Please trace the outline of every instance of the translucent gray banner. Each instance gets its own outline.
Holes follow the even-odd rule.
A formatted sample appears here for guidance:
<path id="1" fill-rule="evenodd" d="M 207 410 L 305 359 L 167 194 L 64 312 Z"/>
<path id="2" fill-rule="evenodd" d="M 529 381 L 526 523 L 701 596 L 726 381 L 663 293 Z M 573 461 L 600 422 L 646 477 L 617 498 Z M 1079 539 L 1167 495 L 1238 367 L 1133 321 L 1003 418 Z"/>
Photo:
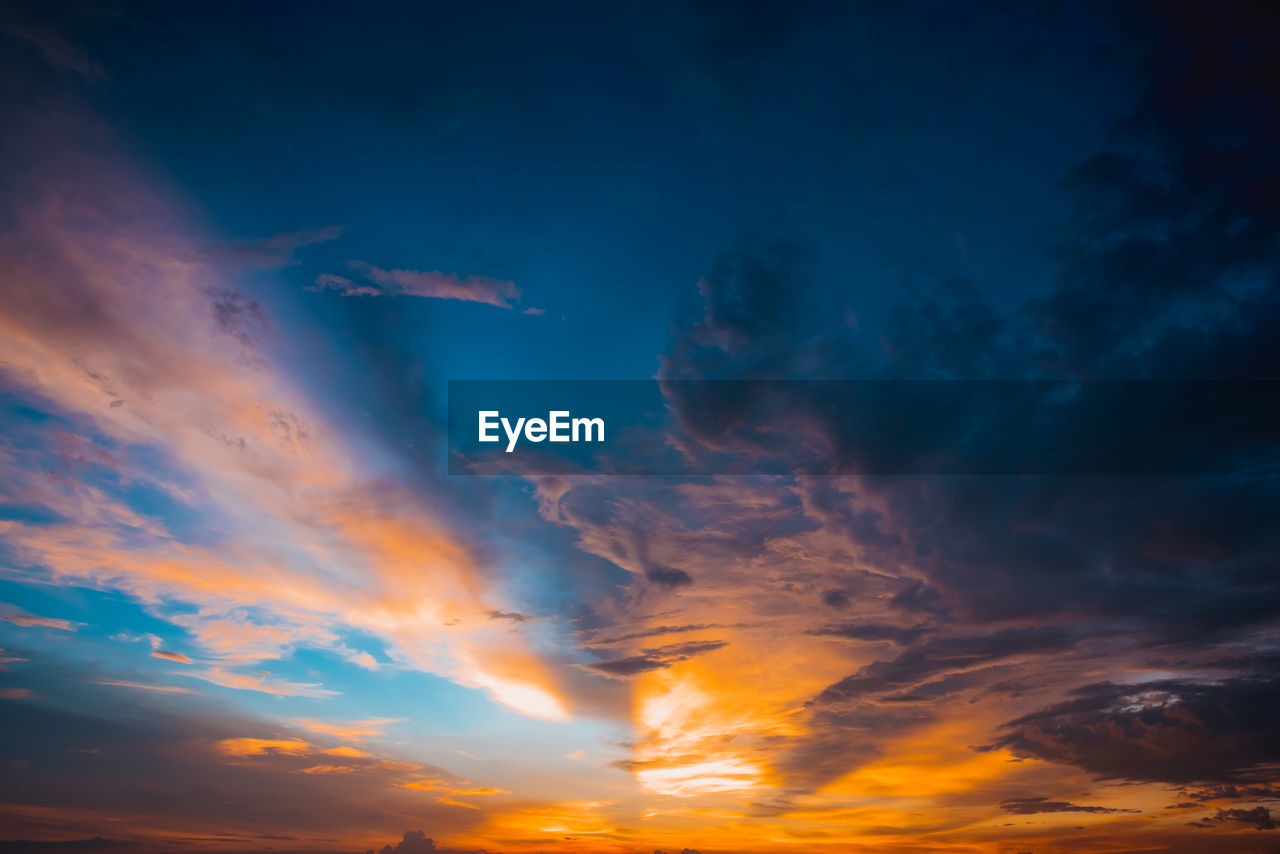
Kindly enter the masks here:
<path id="1" fill-rule="evenodd" d="M 448 469 L 451 474 L 565 475 L 570 474 L 683 475 L 756 474 L 961 475 L 1260 475 L 1280 472 L 1280 381 L 914 381 L 852 380 L 654 381 L 453 381 L 449 382 Z"/>

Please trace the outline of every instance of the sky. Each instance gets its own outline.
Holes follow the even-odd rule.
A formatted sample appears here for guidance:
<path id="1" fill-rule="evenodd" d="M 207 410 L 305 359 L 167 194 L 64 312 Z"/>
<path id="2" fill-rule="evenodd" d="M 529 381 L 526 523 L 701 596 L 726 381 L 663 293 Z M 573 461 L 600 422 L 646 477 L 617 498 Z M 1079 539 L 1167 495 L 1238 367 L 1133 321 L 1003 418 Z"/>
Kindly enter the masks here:
<path id="1" fill-rule="evenodd" d="M 1272 854 L 1280 849 L 1280 497 L 1271 448 L 1218 447 L 1193 412 L 1095 413 L 1134 455 L 1183 429 L 1193 453 L 1227 461 L 1210 475 L 742 475 L 449 475 L 446 396 L 449 380 L 1275 380 L 1280 358 L 1280 19 L 1267 3 L 762 2 L 177 4 L 63 0 L 0 5 L 0 745 L 0 851 L 566 854 L 1060 854 L 1090 852 Z M 735 402 L 668 395 L 685 443 L 748 451 L 772 473 L 789 462 L 766 438 L 785 421 L 833 455 L 850 443 L 815 394 L 767 400 L 740 412 L 732 438 L 705 415 Z M 947 434 L 949 412 L 884 423 L 888 444 Z M 1032 428 L 997 436 L 1003 447 L 1035 446 Z"/>

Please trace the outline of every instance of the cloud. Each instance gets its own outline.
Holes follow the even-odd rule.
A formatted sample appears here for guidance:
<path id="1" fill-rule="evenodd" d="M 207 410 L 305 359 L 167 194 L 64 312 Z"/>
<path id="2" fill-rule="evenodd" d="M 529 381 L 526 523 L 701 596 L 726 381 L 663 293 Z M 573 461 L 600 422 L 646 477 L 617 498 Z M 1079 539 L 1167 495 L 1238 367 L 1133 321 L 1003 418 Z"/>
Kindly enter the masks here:
<path id="1" fill-rule="evenodd" d="M 427 801 L 395 784 L 429 774 L 460 790 L 480 787 L 453 782 L 447 770 L 415 763 L 325 753 L 328 748 L 282 732 L 266 722 L 241 715 L 205 698 L 174 694 L 144 705 L 97 684 L 73 668 L 42 655 L 16 675 L 40 700 L 4 704 L 0 711 L 0 755 L 23 758 L 22 767 L 7 767 L 6 780 L 30 789 L 20 808 L 3 810 L 9 837 L 61 839 L 126 836 L 143 851 L 171 850 L 177 837 L 191 837 L 184 847 L 201 847 L 214 830 L 233 834 L 221 839 L 240 850 L 258 850 L 254 837 L 295 837 L 290 846 L 299 850 L 334 850 L 334 840 L 362 840 L 371 826 L 395 826 L 409 813 L 453 833 L 462 826 L 453 816 L 456 810 Z M 348 773 L 299 773 L 321 764 L 355 769 Z M 164 821 L 157 825 L 151 805 L 157 797 L 164 800 Z M 93 748 L 89 753 L 67 751 L 68 744 Z"/>
<path id="2" fill-rule="evenodd" d="M 922 627 L 904 628 L 888 624 L 874 623 L 857 624 L 846 623 L 844 624 L 831 624 L 811 631 L 812 635 L 835 637 L 874 642 L 879 641 L 888 641 L 903 645 L 910 645 L 919 640 L 928 630 Z"/>
<path id="3" fill-rule="evenodd" d="M 222 687 L 240 690 L 253 691 L 281 696 L 294 696 L 320 698 L 334 696 L 339 692 L 324 688 L 320 683 L 302 683 L 276 678 L 264 673 L 247 674 L 231 672 L 218 667 L 208 670 L 186 674 Z"/>
<path id="4" fill-rule="evenodd" d="M 243 757 L 267 754 L 304 755 L 313 751 L 313 746 L 300 739 L 265 739 L 244 737 L 240 738 L 225 739 L 217 743 L 217 750 L 227 756 Z"/>
<path id="5" fill-rule="evenodd" d="M 193 663 L 191 658 L 183 654 L 167 650 L 157 649 L 152 652 L 152 657 L 178 662 L 178 663 L 189 664 Z"/>
<path id="6" fill-rule="evenodd" d="M 861 478 L 675 478 L 661 483 L 578 478 L 538 483 L 543 518 L 569 529 L 584 552 L 629 575 L 625 595 L 593 607 L 583 645 L 594 651 L 597 638 L 637 638 L 683 624 L 741 626 L 716 633 L 731 644 L 715 656 L 660 666 L 641 648 L 607 659 L 630 673 L 639 723 L 630 767 L 643 785 L 689 794 L 687 768 L 727 768 L 724 784 L 747 792 L 758 779 L 783 792 L 863 794 L 858 784 L 916 799 L 905 779 L 925 787 L 938 773 L 900 758 L 959 742 L 954 761 L 983 768 L 957 785 L 969 791 L 1006 786 L 995 803 L 1026 790 L 1015 783 L 1048 763 L 1059 773 L 1157 786 L 1227 780 L 1265 784 L 1275 750 L 1265 726 L 1275 668 L 1261 659 L 1275 630 L 1280 591 L 1273 572 L 1280 491 L 1266 478 Z M 1144 156 L 1087 156 L 1062 180 L 1075 208 L 1048 262 L 1058 268 L 1044 295 L 991 301 L 982 282 L 941 274 L 906 292 L 875 351 L 811 303 L 815 265 L 805 248 L 752 236 L 714 258 L 699 284 L 699 310 L 674 317 L 658 376 L 668 383 L 666 401 L 677 420 L 667 439 L 687 455 L 739 451 L 785 464 L 779 433 L 805 436 L 822 456 L 854 449 L 860 439 L 812 388 L 760 401 L 713 380 L 865 377 L 901 380 L 1269 377 L 1280 324 L 1280 303 L 1268 287 L 1277 253 L 1275 210 L 1239 195 L 1261 175 L 1276 176 L 1274 129 L 1227 105 L 1240 84 L 1259 105 L 1275 95 L 1273 75 L 1262 74 L 1266 50 L 1252 34 L 1237 51 L 1240 20 L 1216 23 L 1207 42 L 1190 36 L 1196 23 L 1179 11 L 1176 33 L 1152 26 L 1150 79 L 1137 106 Z M 941 445 L 956 425 L 984 426 L 996 413 L 977 406 L 958 417 L 872 418 L 868 429 L 890 452 Z M 1086 407 L 1080 411 L 1135 453 L 1173 433 L 1168 424 L 1199 424 L 1207 413 L 1150 412 L 1136 431 Z M 1050 435 L 1079 448 L 1068 418 L 1000 434 L 981 453 L 1028 447 Z M 1223 73 L 1209 83 L 1184 73 L 1187 50 Z M 879 661 L 867 651 L 881 641 L 902 647 Z M 697 584 L 659 582 L 669 566 Z M 1234 453 L 1191 440 L 1197 454 Z M 1202 128 L 1245 122 L 1218 137 Z M 1176 106 L 1195 103 L 1196 122 Z"/>
<path id="7" fill-rule="evenodd" d="M 1074 690 L 1072 698 L 1005 723 L 994 745 L 1011 749 L 1020 755 L 1076 765 L 1100 777 L 1178 783 L 1201 781 L 1258 782 L 1256 774 L 1267 774 L 1266 768 L 1280 761 L 1280 740 L 1270 722 L 1280 713 L 1280 683 L 1271 675 L 1249 679 L 1235 678 L 1214 682 L 1158 680 L 1136 685 L 1098 683 Z"/>
<path id="8" fill-rule="evenodd" d="M 426 837 L 422 830 L 416 831 L 405 831 L 402 840 L 393 847 L 387 844 L 382 850 L 382 854 L 429 854 L 438 850 L 435 841 Z"/>
<path id="9" fill-rule="evenodd" d="M 316 765 L 300 769 L 300 773 L 309 774 L 344 774 L 353 773 L 356 769 L 350 766 L 322 765 Z"/>
<path id="10" fill-rule="evenodd" d="M 60 71 L 78 74 L 90 82 L 101 81 L 105 75 L 100 63 L 86 55 L 84 51 L 69 41 L 62 32 L 43 15 L 33 13 L 22 3 L 8 3 L 0 13 L 0 33 L 25 40 L 39 49 L 49 65 Z"/>
<path id="11" fill-rule="evenodd" d="M 215 259 L 226 259 L 232 263 L 258 269 L 277 269 L 298 263 L 295 254 L 299 249 L 335 240 L 341 236 L 343 229 L 340 225 L 330 226 L 277 233 L 268 238 L 234 242 L 216 246 L 207 252 Z"/>
<path id="12" fill-rule="evenodd" d="M 1033 798 L 1013 798 L 1001 802 L 1000 808 L 1007 812 L 1020 815 L 1073 812 L 1099 814 L 1130 812 L 1140 812 L 1140 810 L 1113 808 L 1098 806 L 1085 806 L 1063 801 L 1054 801 L 1041 797 Z"/>
<path id="13" fill-rule="evenodd" d="M 218 684 L 324 699 L 325 686 L 255 672 L 307 650 L 353 663 L 352 632 L 376 638 L 390 666 L 435 672 L 538 716 L 561 720 L 588 702 L 629 717 L 621 767 L 635 776 L 637 798 L 672 805 L 676 823 L 724 815 L 723 845 L 735 845 L 729 823 L 806 848 L 868 845 L 904 851 L 996 845 L 1031 850 L 1033 841 L 990 838 L 987 821 L 1003 812 L 1116 810 L 1092 777 L 1120 781 L 1135 798 L 1164 798 L 1170 786 L 1270 790 L 1274 724 L 1277 487 L 1264 479 L 1050 480 L 818 478 L 570 479 L 535 484 L 543 518 L 562 530 L 518 529 L 533 554 L 544 547 L 571 568 L 548 584 L 565 620 L 514 619 L 502 586 L 524 587 L 448 507 L 467 485 L 437 497 L 365 448 L 373 443 L 307 393 L 316 378 L 291 375 L 270 357 L 267 306 L 231 287 L 237 267 L 182 225 L 181 209 L 116 158 L 78 158 L 47 142 L 97 137 L 77 126 L 31 135 L 53 160 L 18 187 L 24 204 L 3 244 L 6 293 L 0 355 L 13 386 L 78 435 L 40 458 L 19 441 L 3 446 L 3 478 L 53 522 L 0 522 L 5 544 L 40 582 L 120 592 L 179 629 Z M 1142 61 L 1152 63 L 1131 127 L 1156 138 L 1141 153 L 1101 150 L 1063 176 L 1076 207 L 1053 252 L 1057 273 L 1032 300 L 988 299 L 983 282 L 945 274 L 908 293 L 872 350 L 805 288 L 822 273 L 804 247 L 749 238 L 710 262 L 695 317 L 674 319 L 663 378 L 875 376 L 891 378 L 1263 376 L 1276 363 L 1277 300 L 1269 290 L 1274 248 L 1274 129 L 1232 126 L 1270 115 L 1257 57 L 1265 26 L 1226 39 L 1222 18 L 1172 13 L 1171 26 L 1146 30 Z M 346 753 L 266 749 L 233 758 L 206 746 L 243 738 L 292 743 L 289 732 L 212 721 L 103 725 L 54 711 L 49 722 L 19 710 L 5 733 L 78 732 L 103 742 L 104 774 L 77 774 L 64 750 L 32 765 L 31 792 L 70 786 L 67 800 L 145 823 L 129 805 L 164 801 L 166 821 L 193 833 L 211 826 L 302 827 L 317 846 L 349 826 L 402 828 L 407 814 L 476 836 L 506 829 L 521 848 L 542 832 L 622 834 L 621 807 L 516 805 L 501 818 L 421 794 L 484 789 Z M 740 447 L 768 458 L 780 426 L 803 428 L 819 449 L 854 447 L 815 394 L 755 402 L 710 394 L 671 398 L 681 452 Z M 402 294 L 517 307 L 515 285 L 479 277 L 358 266 L 315 284 L 343 295 Z M 1186 829 L 1155 816 L 1136 837 L 1088 839 L 1096 849 L 1172 848 Z M 881 423 L 893 449 L 948 437 L 945 417 Z M 386 720 L 326 721 L 317 710 L 309 734 L 375 739 Z M 245 262 L 281 265 L 306 241 L 296 237 L 242 253 Z M 1136 450 L 1168 433 L 1152 414 L 1131 425 Z M 1211 51 L 1184 55 L 1177 27 L 1206 28 Z M 1098 808 L 1023 796 L 1030 791 L 1088 792 Z M 1252 836 L 1229 812 L 1194 835 Z M 716 639 L 646 648 L 644 638 L 712 630 Z M 1244 75 L 1246 109 L 1224 97 L 1223 84 Z M 998 438 L 1016 449 L 1041 434 L 1030 429 Z M 148 769 L 145 779 L 122 772 L 120 756 Z M 197 537 L 181 522 L 194 515 L 208 522 Z M 566 650 L 569 623 L 583 646 Z M 184 697 L 148 697 L 157 709 Z M 1099 812 L 1099 823 L 1137 824 Z M 57 820 L 93 824 L 61 809 Z"/>
<path id="14" fill-rule="evenodd" d="M 309 731 L 344 739 L 357 740 L 384 735 L 388 725 L 404 721 L 399 718 L 380 717 L 363 720 L 346 722 L 334 721 L 324 721 L 312 719 L 297 719 L 292 722 L 298 726 Z"/>
<path id="15" fill-rule="evenodd" d="M 645 577 L 656 584 L 664 587 L 673 588 L 687 586 L 693 584 L 693 578 L 685 571 L 673 568 L 657 566 L 650 566 L 645 571 Z"/>
<path id="16" fill-rule="evenodd" d="M 1263 786 L 1239 786 L 1227 784 L 1219 784 L 1204 789 L 1188 791 L 1184 794 L 1198 802 L 1205 802 L 1226 799 L 1234 800 L 1265 799 L 1280 799 L 1280 789 Z"/>
<path id="17" fill-rule="evenodd" d="M 465 852 L 452 848 L 442 848 L 432 839 L 426 836 L 424 831 L 418 830 L 416 831 L 405 831 L 401 841 L 393 846 L 389 844 L 380 849 L 376 854 L 483 854 L 483 852 Z M 367 854 L 375 854 L 371 848 Z"/>
<path id="18" fill-rule="evenodd" d="M 661 620 L 769 623 L 769 634 L 728 633 L 734 651 L 756 648 L 784 661 L 795 633 L 812 641 L 806 673 L 827 673 L 840 665 L 825 638 L 896 642 L 907 648 L 883 661 L 867 661 L 864 646 L 844 643 L 846 672 L 801 700 L 750 668 L 761 693 L 779 695 L 780 718 L 768 747 L 736 743 L 733 755 L 761 761 L 780 788 L 836 787 L 880 762 L 883 781 L 902 742 L 951 725 L 993 745 L 1012 780 L 1018 757 L 1050 761 L 1063 771 L 1155 785 L 1224 779 L 1265 783 L 1276 750 L 1264 727 L 1275 670 L 1263 653 L 1275 629 L 1280 590 L 1268 569 L 1280 544 L 1271 523 L 1280 495 L 1267 479 L 950 479 L 786 478 L 730 490 L 714 480 L 629 489 L 604 505 L 594 484 L 574 482 L 556 495 L 548 517 L 574 527 L 584 548 L 636 575 L 649 564 L 682 566 L 698 584 L 662 598 L 636 585 L 625 603 L 600 610 L 604 623 L 636 631 Z M 906 293 L 875 353 L 807 305 L 813 265 L 797 247 L 752 237 L 715 258 L 700 284 L 701 313 L 676 319 L 660 373 L 664 381 L 857 376 L 896 379 L 1270 377 L 1280 309 L 1269 282 L 1278 247 L 1276 210 L 1240 193 L 1261 175 L 1276 176 L 1274 128 L 1229 106 L 1237 89 L 1253 104 L 1276 96 L 1258 38 L 1241 35 L 1239 18 L 1217 22 L 1207 39 L 1181 10 L 1162 23 L 1145 20 L 1150 75 L 1126 141 L 1143 156 L 1102 151 L 1063 176 L 1076 210 L 1050 260 L 1060 268 L 1046 295 L 996 307 L 976 281 L 945 275 Z M 679 420 L 669 439 L 686 453 L 740 451 L 784 462 L 777 433 L 803 435 L 825 456 L 855 448 L 860 436 L 832 418 L 833 402 L 803 390 L 763 402 L 707 382 L 687 394 L 669 382 L 667 401 Z M 869 420 L 890 451 L 933 441 L 957 424 L 984 425 L 993 413 L 978 408 L 966 416 Z M 690 669 L 667 680 L 714 687 L 715 700 L 667 702 L 670 717 L 690 722 L 737 701 L 738 691 Z M 1205 413 L 1157 412 L 1129 441 L 1134 454 L 1173 424 L 1196 425 Z M 1066 427 L 1059 422 L 995 437 L 1006 448 L 1024 448 Z M 1217 71 L 1211 83 L 1184 71 L 1187 51 Z M 629 546 L 631 527 L 646 529 L 647 558 Z M 643 750 L 680 742 L 675 723 Z M 1123 434 L 1101 408 L 1086 417 Z M 1200 454 L 1236 451 L 1192 442 Z M 700 515 L 699 493 L 720 512 Z M 639 694 L 675 694 L 644 683 Z"/>
<path id="19" fill-rule="evenodd" d="M 649 671 L 668 668 L 677 662 L 720 649 L 728 645 L 726 641 L 693 641 L 644 650 L 638 655 L 593 662 L 583 666 L 589 669 L 616 678 L 625 678 Z"/>
<path id="20" fill-rule="evenodd" d="M 512 282 L 474 275 L 461 275 L 456 273 L 426 272 L 403 269 L 386 269 L 353 260 L 349 266 L 363 277 L 364 282 L 357 282 L 347 277 L 334 274 L 320 274 L 309 289 L 317 291 L 333 290 L 343 296 L 407 296 L 481 303 L 511 310 L 521 297 L 521 290 Z M 527 314 L 546 313 L 541 309 L 530 309 L 523 311 Z"/>
<path id="21" fill-rule="evenodd" d="M 184 629 L 205 668 L 185 674 L 231 689 L 320 698 L 334 695 L 322 682 L 281 679 L 260 666 L 304 648 L 319 649 L 366 666 L 371 662 L 343 640 L 349 630 L 380 639 L 390 666 L 422 669 L 489 692 L 500 701 L 545 717 L 568 716 L 552 664 L 532 651 L 531 636 L 550 628 L 511 632 L 486 616 L 500 604 L 466 532 L 429 498 L 364 459 L 361 441 L 334 428 L 302 390 L 304 384 L 273 362 L 262 338 L 269 324 L 264 306 L 230 286 L 237 270 L 187 227 L 181 205 L 131 162 L 107 131 L 73 112 L 45 115 L 22 116 L 26 169 L 7 186 L 4 204 L 22 213 L 0 237 L 7 302 L 0 323 L 0 354 L 6 385 L 70 428 L 65 467 L 52 479 L 37 456 L 0 446 L 0 468 L 22 502 L 51 515 L 48 524 L 11 519 L 0 522 L 0 535 L 22 566 L 37 567 L 48 582 L 125 592 L 155 616 Z M 295 249 L 337 236 L 334 228 L 286 233 L 242 249 L 243 258 L 290 257 Z M 483 280 L 458 280 L 462 292 L 507 299 L 516 292 Z M 142 515 L 129 504 L 138 483 L 159 496 L 158 513 Z M 212 537 L 192 537 L 174 518 L 204 518 Z M 42 448 L 54 438 L 30 424 L 27 439 Z M 280 543 L 307 544 L 285 554 Z M 369 567 L 356 578 L 346 568 Z"/>
<path id="22" fill-rule="evenodd" d="M 522 623 L 526 622 L 531 618 L 527 615 L 498 609 L 488 611 L 489 618 L 496 620 L 506 620 L 517 623 Z"/>
<path id="23" fill-rule="evenodd" d="M 100 685 L 128 688 L 138 690 L 163 694 L 191 694 L 196 693 L 190 689 L 177 686 L 164 685 L 124 680 L 106 679 L 94 679 L 92 683 Z"/>
<path id="24" fill-rule="evenodd" d="M 331 748 L 320 751 L 323 754 L 348 758 L 365 758 L 371 755 L 364 751 L 348 746 L 338 746 L 340 747 Z"/>
<path id="25" fill-rule="evenodd" d="M 1073 644 L 1074 638 L 1068 631 L 1055 627 L 1036 627 L 1024 629 L 1004 629 L 989 635 L 933 639 L 920 646 L 907 650 L 895 658 L 867 665 L 854 674 L 826 688 L 815 700 L 819 703 L 831 703 L 919 684 L 939 675 L 972 668 L 1015 656 L 1065 650 Z"/>
<path id="26" fill-rule="evenodd" d="M 55 629 L 61 631 L 75 632 L 82 624 L 62 619 L 47 618 L 30 615 L 16 614 L 0 614 L 0 619 L 21 627 L 39 627 Z"/>
<path id="27" fill-rule="evenodd" d="M 313 286 L 308 290 L 319 291 L 330 290 L 335 291 L 342 296 L 374 296 L 383 295 L 384 291 L 377 287 L 365 284 L 359 284 L 346 277 L 334 274 L 321 274 L 316 277 Z"/>
<path id="28" fill-rule="evenodd" d="M 1211 827 L 1217 825 L 1234 823 L 1239 824 L 1251 825 L 1257 830 L 1273 830 L 1279 827 L 1266 806 L 1259 806 L 1249 809 L 1220 809 L 1212 816 L 1188 824 L 1197 827 Z"/>

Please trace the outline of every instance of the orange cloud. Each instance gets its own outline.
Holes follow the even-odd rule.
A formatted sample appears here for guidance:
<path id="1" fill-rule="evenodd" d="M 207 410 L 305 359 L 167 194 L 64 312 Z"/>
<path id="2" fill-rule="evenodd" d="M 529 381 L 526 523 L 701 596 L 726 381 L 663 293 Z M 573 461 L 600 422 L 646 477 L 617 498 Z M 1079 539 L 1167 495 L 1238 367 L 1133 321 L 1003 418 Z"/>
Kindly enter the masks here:
<path id="1" fill-rule="evenodd" d="M 217 751 L 227 756 L 242 757 L 268 754 L 279 754 L 295 756 L 302 756 L 313 751 L 313 746 L 307 742 L 300 739 L 263 739 L 246 737 L 220 740 L 216 745 Z"/>
<path id="2" fill-rule="evenodd" d="M 350 758 L 363 758 L 371 755 L 368 753 L 349 746 L 340 746 L 338 747 L 326 749 L 321 752 L 327 755 Z"/>
<path id="3" fill-rule="evenodd" d="M 436 801 L 443 804 L 471 809 L 478 810 L 478 806 L 464 802 L 455 800 L 446 796 L 436 797 Z"/>
<path id="4" fill-rule="evenodd" d="M 379 717 L 360 721 L 342 722 L 323 721 L 311 719 L 297 719 L 293 721 L 295 725 L 313 732 L 342 739 L 355 740 L 383 735 L 388 725 L 400 722 L 404 719 Z M 341 750 L 351 748 L 337 748 Z"/>
<path id="5" fill-rule="evenodd" d="M 152 657 L 173 661 L 185 664 L 191 664 L 192 660 L 187 656 L 173 651 L 157 649 L 152 652 Z"/>

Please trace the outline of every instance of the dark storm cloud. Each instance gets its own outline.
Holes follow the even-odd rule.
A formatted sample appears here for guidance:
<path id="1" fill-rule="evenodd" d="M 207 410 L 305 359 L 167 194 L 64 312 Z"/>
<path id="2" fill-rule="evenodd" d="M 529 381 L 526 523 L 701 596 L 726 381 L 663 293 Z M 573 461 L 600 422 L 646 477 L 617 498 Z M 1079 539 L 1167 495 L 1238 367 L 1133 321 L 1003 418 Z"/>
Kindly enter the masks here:
<path id="1" fill-rule="evenodd" d="M 686 660 L 694 656 L 714 651 L 727 645 L 727 641 L 693 641 L 644 650 L 638 655 L 595 662 L 582 666 L 611 677 L 626 678 L 654 670 L 669 668 L 674 663 Z"/>
<path id="2" fill-rule="evenodd" d="M 1270 767 L 1280 761 L 1280 732 L 1274 724 L 1280 717 L 1280 682 L 1274 673 L 1256 678 L 1203 683 L 1168 679 L 1136 685 L 1096 684 L 1074 690 L 1070 699 L 1006 723 L 993 746 L 1007 747 L 1019 755 L 1072 764 L 1101 777 L 1148 782 L 1187 783 L 1199 781 L 1218 781 L 1230 783 L 1267 782 Z"/>
<path id="3" fill-rule="evenodd" d="M 798 253 L 789 247 L 766 246 L 724 254 L 701 284 L 705 316 L 678 335 L 663 363 L 664 392 L 679 422 L 673 440 L 686 450 L 695 470 L 717 471 L 712 455 L 735 455 L 749 471 L 887 474 L 1204 474 L 1273 471 L 1278 462 L 1271 439 L 1280 424 L 1280 405 L 1275 384 L 1245 381 L 1196 382 L 1194 373 L 1178 383 L 1142 381 L 1159 370 L 1151 366 L 1118 375 L 1109 369 L 1095 375 L 1047 370 L 1030 351 L 1062 346 L 1041 323 L 1007 327 L 970 283 L 944 282 L 899 311 L 885 338 L 888 363 L 875 368 L 855 355 L 843 334 L 812 332 L 798 296 L 808 280 Z M 951 383 L 822 381 L 851 373 L 871 378 L 959 380 Z M 824 380 L 773 384 L 723 383 L 710 380 L 816 376 Z M 847 520 L 870 535 L 877 533 L 874 518 Z M 1102 281 L 1107 294 L 1120 284 Z M 1240 312 L 1252 320 L 1255 305 Z"/>
<path id="4" fill-rule="evenodd" d="M 1280 84 L 1280 65 L 1271 46 L 1278 23 L 1276 10 L 1264 4 L 1233 3 L 1206 17 L 1192 4 L 1126 8 L 1126 26 L 1142 46 L 1148 86 L 1123 128 L 1133 143 L 1127 150 L 1099 152 L 1068 173 L 1063 182 L 1079 202 L 1079 233 L 1060 248 L 1063 270 L 1050 295 L 1025 306 L 1025 315 L 1043 337 L 1046 367 L 1073 372 L 1177 376 L 1274 376 L 1277 314 L 1272 268 L 1277 248 L 1277 188 L 1280 184 L 1280 126 L 1273 108 Z M 1216 308 L 1187 323 L 1187 307 Z"/>
<path id="5" fill-rule="evenodd" d="M 1280 547 L 1280 486 L 1272 478 L 1238 477 L 864 479 L 859 484 L 877 509 L 870 513 L 832 480 L 806 512 L 846 528 L 868 566 L 910 568 L 888 607 L 941 622 L 941 636 L 924 641 L 853 620 L 815 630 L 856 639 L 919 643 L 894 658 L 870 664 L 823 691 L 811 706 L 814 733 L 779 763 L 800 782 L 828 780 L 876 755 L 877 744 L 932 715 L 929 707 L 912 706 L 916 720 L 894 719 L 882 704 L 897 700 L 925 703 L 993 680 L 1025 687 L 1025 673 L 997 676 L 1019 655 L 1034 664 L 1107 651 L 1122 667 L 1185 674 L 1140 685 L 1073 685 L 1069 671 L 1049 674 L 1032 687 L 1066 699 L 1006 724 L 995 743 L 1027 756 L 1072 764 L 1103 777 L 1169 783 L 1266 782 L 1265 764 L 1277 762 L 1275 667 L 1243 663 L 1280 620 L 1280 579 L 1273 570 Z M 998 309 L 978 280 L 946 275 L 915 290 L 892 315 L 878 354 L 860 351 L 849 331 L 810 310 L 807 296 L 815 272 L 803 249 L 753 238 L 717 257 L 700 284 L 703 314 L 676 326 L 659 375 L 665 380 L 874 377 L 905 379 L 1274 379 L 1280 360 L 1280 113 L 1280 66 L 1273 45 L 1277 12 L 1262 5 L 1233 4 L 1208 20 L 1193 5 L 1120 9 L 1125 37 L 1136 41 L 1145 78 L 1138 101 L 1105 147 L 1082 158 L 1060 178 L 1073 213 L 1047 250 L 1056 270 L 1042 293 Z M 1163 406 L 1126 414 L 1102 393 L 1043 423 L 1011 427 L 964 448 L 993 411 L 974 404 L 927 418 L 884 413 L 867 428 L 888 453 L 952 446 L 979 455 L 1036 447 L 1084 459 L 1102 452 L 1117 460 L 1163 443 L 1243 473 L 1276 457 L 1271 436 L 1249 449 L 1213 445 L 1205 431 L 1216 413 L 1173 397 Z M 668 386 L 679 439 L 692 449 L 732 450 L 766 460 L 780 453 L 779 430 L 802 432 L 829 456 L 853 455 L 864 436 L 833 416 L 827 401 L 794 389 L 776 396 L 747 396 L 731 385 Z M 836 583 L 813 592 L 815 608 L 844 610 L 855 600 Z"/>
<path id="6" fill-rule="evenodd" d="M 1030 299 L 1009 317 L 998 315 L 972 281 L 948 278 L 899 308 L 885 340 L 890 376 L 955 378 L 1048 376 L 1089 377 L 1274 377 L 1279 305 L 1271 281 L 1276 252 L 1277 206 L 1265 188 L 1280 185 L 1279 133 L 1274 115 L 1277 63 L 1269 46 L 1275 13 L 1234 5 L 1202 31 L 1201 16 L 1183 9 L 1129 15 L 1150 77 L 1146 92 L 1126 123 L 1130 150 L 1099 151 L 1068 171 L 1061 184 L 1075 196 L 1078 214 L 1054 252 L 1062 267 L 1048 295 Z M 722 255 L 702 282 L 706 316 L 680 336 L 669 352 L 664 375 L 704 377 L 850 375 L 868 363 L 838 346 L 839 335 L 817 333 L 803 322 L 801 291 L 808 277 L 802 251 L 793 246 L 750 246 Z M 769 407 L 781 412 L 805 402 L 794 398 L 783 402 L 678 400 L 687 427 L 705 439 L 744 438 L 742 416 Z M 1170 420 L 1155 413 L 1143 441 L 1157 441 Z M 909 431 L 947 430 L 945 418 L 909 426 Z M 1088 418 L 1107 423 L 1105 407 L 1097 406 Z M 836 452 L 850 436 L 828 435 Z M 811 400 L 808 414 L 816 418 L 823 409 Z"/>
<path id="7" fill-rule="evenodd" d="M 867 665 L 854 674 L 826 688 L 814 701 L 820 704 L 837 702 L 918 684 L 934 677 L 958 670 L 964 670 L 1013 656 L 1063 651 L 1074 645 L 1075 637 L 1066 630 L 1055 627 L 1036 627 L 1024 629 L 1005 629 L 989 635 L 934 639 L 904 652 L 895 658 Z"/>

